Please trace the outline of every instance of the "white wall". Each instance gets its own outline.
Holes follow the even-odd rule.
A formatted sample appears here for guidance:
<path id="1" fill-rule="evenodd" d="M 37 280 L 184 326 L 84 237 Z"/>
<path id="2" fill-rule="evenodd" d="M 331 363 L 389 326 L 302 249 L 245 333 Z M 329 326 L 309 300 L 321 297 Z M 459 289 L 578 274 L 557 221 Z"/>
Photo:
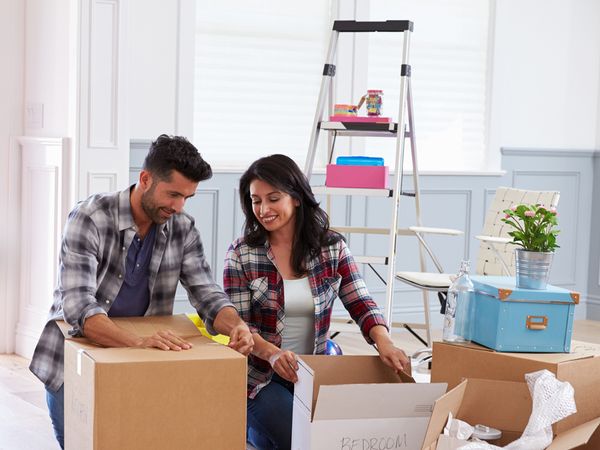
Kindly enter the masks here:
<path id="1" fill-rule="evenodd" d="M 9 171 L 9 161 L 11 137 L 22 134 L 23 124 L 23 85 L 24 63 L 24 4 L 19 0 L 0 1 L 0 56 L 3 68 L 0 72 L 0 128 L 0 211 L 5 212 L 4 220 L 0 220 L 0 353 L 11 352 L 14 347 L 14 335 L 17 307 L 17 283 L 15 279 L 15 266 L 19 264 L 17 248 L 18 244 L 15 238 L 12 218 L 15 213 L 9 209 L 9 192 L 12 177 Z"/>
<path id="2" fill-rule="evenodd" d="M 1 135 L 10 138 L 10 144 L 2 152 L 8 156 L 8 176 L 1 178 L 8 185 L 2 192 L 6 197 L 6 205 L 1 211 L 10 211 L 11 220 L 6 221 L 7 232 L 1 232 L 2 236 L 8 236 L 7 266 L 0 269 L 0 277 L 6 277 L 6 283 L 2 283 L 8 308 L 1 315 L 6 324 L 3 328 L 10 335 L 0 347 L 0 352 L 17 352 L 21 354 L 30 354 L 47 316 L 52 299 L 60 231 L 64 217 L 59 202 L 64 192 L 58 187 L 64 182 L 70 185 L 69 177 L 63 178 L 63 138 L 75 132 L 74 107 L 76 88 L 73 66 L 76 55 L 76 37 L 73 24 L 76 0 L 29 0 L 4 2 L 12 7 L 12 11 L 3 12 L 0 26 L 6 34 L 1 40 L 13 54 L 6 66 L 15 69 L 7 72 L 10 80 L 1 79 L 0 87 L 8 91 L 2 97 L 10 100 L 6 105 L 10 127 Z M 68 175 L 71 161 L 65 160 L 68 166 L 64 173 Z M 57 150 L 46 151 L 47 144 Z M 65 149 L 67 154 L 69 140 L 65 140 Z"/>
<path id="3" fill-rule="evenodd" d="M 18 101 L 6 103 L 7 123 L 6 137 L 11 143 L 3 154 L 2 170 L 11 175 L 2 178 L 2 183 L 8 183 L 6 199 L 2 197 L 2 211 L 10 211 L 13 217 L 5 226 L 14 255 L 2 256 L 8 259 L 0 269 L 3 295 L 0 299 L 0 313 L 5 322 L 0 330 L 12 334 L 11 342 L 0 342 L 1 351 L 15 351 L 29 357 L 51 306 L 61 229 L 66 217 L 65 212 L 72 208 L 75 198 L 86 197 L 89 193 L 125 187 L 128 183 L 129 149 L 126 72 L 127 68 L 127 0 L 30 0 L 3 2 L 2 30 L 8 32 L 1 42 L 7 44 L 9 66 L 18 68 L 3 77 L 2 89 L 6 89 L 6 98 Z M 71 157 L 74 147 L 77 157 Z"/>
<path id="4" fill-rule="evenodd" d="M 194 0 L 129 0 L 129 10 L 128 31 L 129 35 L 128 54 L 129 67 L 128 74 L 128 90 L 130 109 L 130 137 L 135 138 L 154 138 L 163 133 L 191 136 L 192 130 L 194 46 L 195 15 Z"/>
<path id="5" fill-rule="evenodd" d="M 498 166 L 500 147 L 580 149 L 592 149 L 600 147 L 599 142 L 600 112 L 599 107 L 600 65 L 600 3 L 596 0 L 497 0 L 492 78 L 492 100 L 490 136 L 490 164 Z"/>
<path id="6" fill-rule="evenodd" d="M 72 135 L 74 130 L 73 118 L 70 114 L 70 106 L 76 91 L 71 66 L 76 55 L 74 47 L 76 36 L 72 36 L 71 17 L 72 0 L 27 0 L 26 4 L 25 17 L 26 24 L 25 31 L 26 44 L 25 55 L 25 99 L 26 113 L 24 127 L 26 136 L 35 136 L 58 137 Z"/>

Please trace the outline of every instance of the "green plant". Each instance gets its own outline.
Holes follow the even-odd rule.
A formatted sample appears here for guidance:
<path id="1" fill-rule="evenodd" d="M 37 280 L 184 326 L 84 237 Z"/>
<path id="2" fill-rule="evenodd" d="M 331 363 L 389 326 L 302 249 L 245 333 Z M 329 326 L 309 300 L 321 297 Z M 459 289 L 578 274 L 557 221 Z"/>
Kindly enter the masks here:
<path id="1" fill-rule="evenodd" d="M 506 215 L 501 221 L 515 228 L 514 231 L 507 232 L 513 239 L 512 243 L 520 246 L 525 250 L 541 252 L 550 252 L 559 247 L 556 243 L 556 236 L 560 231 L 553 228 L 557 225 L 557 212 L 555 207 L 547 208 L 542 205 L 528 205 L 522 204 L 503 211 Z"/>

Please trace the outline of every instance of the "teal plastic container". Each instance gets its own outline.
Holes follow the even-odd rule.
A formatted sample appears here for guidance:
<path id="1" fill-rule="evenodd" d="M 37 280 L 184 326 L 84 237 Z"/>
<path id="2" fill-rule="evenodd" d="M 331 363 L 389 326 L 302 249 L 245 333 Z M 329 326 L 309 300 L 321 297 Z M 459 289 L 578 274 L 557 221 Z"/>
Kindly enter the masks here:
<path id="1" fill-rule="evenodd" d="M 380 157 L 354 156 L 338 156 L 336 160 L 336 164 L 339 165 L 365 166 L 384 166 L 384 159 Z"/>
<path id="2" fill-rule="evenodd" d="M 579 303 L 579 294 L 566 289 L 550 285 L 545 290 L 516 288 L 515 277 L 485 276 L 471 276 L 475 292 L 474 300 L 474 322 L 472 341 L 501 352 L 558 353 L 570 351 L 575 304 Z"/>

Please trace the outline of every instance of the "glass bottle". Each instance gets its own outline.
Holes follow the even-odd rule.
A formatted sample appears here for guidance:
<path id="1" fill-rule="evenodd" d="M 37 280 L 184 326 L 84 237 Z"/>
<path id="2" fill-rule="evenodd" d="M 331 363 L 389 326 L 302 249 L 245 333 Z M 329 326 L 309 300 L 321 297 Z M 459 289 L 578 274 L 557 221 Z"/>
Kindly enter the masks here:
<path id="1" fill-rule="evenodd" d="M 469 275 L 470 262 L 467 260 L 462 260 L 459 273 L 448 289 L 446 307 L 443 330 L 443 340 L 449 342 L 463 342 L 471 340 L 473 334 L 474 318 L 474 287 Z"/>

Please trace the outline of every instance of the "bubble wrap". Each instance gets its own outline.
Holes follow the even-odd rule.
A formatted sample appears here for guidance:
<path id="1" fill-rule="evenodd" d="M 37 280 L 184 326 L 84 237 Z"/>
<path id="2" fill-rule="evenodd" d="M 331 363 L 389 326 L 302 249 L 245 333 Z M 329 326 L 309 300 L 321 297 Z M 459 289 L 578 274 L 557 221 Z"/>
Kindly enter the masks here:
<path id="1" fill-rule="evenodd" d="M 475 442 L 464 445 L 458 450 L 496 450 L 502 448 L 506 450 L 544 450 L 552 441 L 553 435 L 551 425 L 576 412 L 573 388 L 570 383 L 557 380 L 553 374 L 545 369 L 525 375 L 529 390 L 531 394 L 533 403 L 531 416 L 521 438 L 504 447 L 500 447 L 483 442 Z"/>

